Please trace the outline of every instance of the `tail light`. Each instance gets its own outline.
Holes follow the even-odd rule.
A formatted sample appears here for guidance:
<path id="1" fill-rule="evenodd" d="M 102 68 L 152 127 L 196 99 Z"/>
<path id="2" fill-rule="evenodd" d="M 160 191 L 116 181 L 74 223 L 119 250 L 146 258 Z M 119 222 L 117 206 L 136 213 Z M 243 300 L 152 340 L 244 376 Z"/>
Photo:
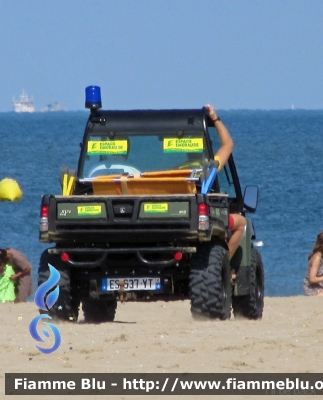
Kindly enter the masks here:
<path id="1" fill-rule="evenodd" d="M 67 262 L 69 259 L 69 255 L 66 253 L 62 253 L 61 255 L 61 259 L 63 262 Z"/>
<path id="2" fill-rule="evenodd" d="M 176 252 L 174 255 L 174 259 L 178 261 L 182 260 L 183 254 L 180 252 Z"/>
<path id="3" fill-rule="evenodd" d="M 209 225 L 210 227 L 209 220 L 209 208 L 206 203 L 202 203 L 198 204 L 198 229 L 201 230 L 209 230 Z"/>
<path id="4" fill-rule="evenodd" d="M 47 206 L 43 206 L 42 204 L 40 211 L 40 223 L 39 228 L 40 232 L 47 232 L 48 230 L 48 223 L 49 207 Z"/>

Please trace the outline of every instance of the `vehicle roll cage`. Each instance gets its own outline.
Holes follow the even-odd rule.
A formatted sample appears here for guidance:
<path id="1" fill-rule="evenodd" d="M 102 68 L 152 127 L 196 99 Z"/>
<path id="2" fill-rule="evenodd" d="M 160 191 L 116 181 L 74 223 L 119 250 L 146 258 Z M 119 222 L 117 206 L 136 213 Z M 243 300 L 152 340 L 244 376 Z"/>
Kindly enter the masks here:
<path id="1" fill-rule="evenodd" d="M 112 140 L 119 131 L 125 134 L 132 132 L 140 132 L 141 135 L 149 135 L 153 132 L 162 132 L 166 134 L 172 134 L 176 133 L 180 139 L 185 134 L 201 134 L 205 139 L 207 149 L 210 159 L 213 158 L 214 150 L 210 138 L 208 127 L 215 127 L 206 112 L 206 107 L 199 109 L 177 109 L 155 110 L 92 110 L 87 122 L 82 143 L 85 144 L 89 135 L 96 136 L 101 136 L 106 135 Z M 230 156 L 228 163 L 234 183 L 236 195 L 237 208 L 239 212 L 243 213 L 243 198 L 239 181 L 234 162 L 233 157 Z M 84 158 L 85 147 L 83 144 L 81 156 L 79 160 L 78 170 L 79 172 Z"/>

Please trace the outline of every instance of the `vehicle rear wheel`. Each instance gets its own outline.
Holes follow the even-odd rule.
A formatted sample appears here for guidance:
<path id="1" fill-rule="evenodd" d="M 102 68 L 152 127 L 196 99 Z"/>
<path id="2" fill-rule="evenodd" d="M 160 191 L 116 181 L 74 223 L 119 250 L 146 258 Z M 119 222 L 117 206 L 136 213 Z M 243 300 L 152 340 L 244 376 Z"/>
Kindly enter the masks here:
<path id="1" fill-rule="evenodd" d="M 50 275 L 50 272 L 48 264 L 51 264 L 60 274 L 60 278 L 58 282 L 59 290 L 59 295 L 54 305 L 47 311 L 39 309 L 41 315 L 45 313 L 54 318 L 67 321 L 77 321 L 78 315 L 78 309 L 79 303 L 77 299 L 72 299 L 70 293 L 70 272 L 68 266 L 63 262 L 58 254 L 50 254 L 47 249 L 41 255 L 38 273 L 38 287 L 48 280 Z M 47 296 L 55 287 L 53 287 L 45 296 L 45 305 Z"/>
<path id="2" fill-rule="evenodd" d="M 230 318 L 231 312 L 231 308 L 232 290 L 228 250 L 220 244 L 202 243 L 197 247 L 197 252 L 193 254 L 191 262 L 190 283 L 191 310 L 193 317 L 204 316 L 211 318 L 217 318 L 223 320 Z"/>
<path id="3" fill-rule="evenodd" d="M 100 300 L 88 299 L 82 301 L 82 308 L 84 315 L 85 321 L 89 323 L 94 323 L 111 322 L 114 320 L 117 307 L 117 301 L 114 296 L 108 299 L 98 299 Z"/>
<path id="4" fill-rule="evenodd" d="M 250 283 L 250 294 L 245 296 L 233 296 L 233 313 L 236 318 L 242 317 L 254 320 L 262 318 L 264 303 L 264 275 L 262 259 L 260 254 L 255 248 L 251 249 Z"/>

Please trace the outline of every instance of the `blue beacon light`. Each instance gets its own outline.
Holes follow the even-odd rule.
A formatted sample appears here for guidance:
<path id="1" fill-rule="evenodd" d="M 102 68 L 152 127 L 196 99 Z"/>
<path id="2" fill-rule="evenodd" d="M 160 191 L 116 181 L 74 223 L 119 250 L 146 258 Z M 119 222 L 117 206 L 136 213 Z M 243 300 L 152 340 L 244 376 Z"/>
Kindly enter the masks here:
<path id="1" fill-rule="evenodd" d="M 101 99 L 100 87 L 98 86 L 87 86 L 85 90 L 86 97 L 85 100 L 85 107 L 91 109 L 91 111 L 99 110 L 102 106 Z"/>

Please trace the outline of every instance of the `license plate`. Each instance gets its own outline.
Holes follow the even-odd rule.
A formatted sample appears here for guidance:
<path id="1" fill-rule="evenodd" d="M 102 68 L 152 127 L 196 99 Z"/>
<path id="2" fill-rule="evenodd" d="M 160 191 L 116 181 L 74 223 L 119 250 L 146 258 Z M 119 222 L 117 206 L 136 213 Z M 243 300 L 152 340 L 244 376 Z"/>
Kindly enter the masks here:
<path id="1" fill-rule="evenodd" d="M 102 279 L 102 291 L 116 291 L 120 290 L 122 286 L 123 281 L 123 287 L 124 291 L 143 290 L 161 290 L 161 278 L 141 277 L 139 278 L 113 278 L 115 279 L 106 278 Z"/>

